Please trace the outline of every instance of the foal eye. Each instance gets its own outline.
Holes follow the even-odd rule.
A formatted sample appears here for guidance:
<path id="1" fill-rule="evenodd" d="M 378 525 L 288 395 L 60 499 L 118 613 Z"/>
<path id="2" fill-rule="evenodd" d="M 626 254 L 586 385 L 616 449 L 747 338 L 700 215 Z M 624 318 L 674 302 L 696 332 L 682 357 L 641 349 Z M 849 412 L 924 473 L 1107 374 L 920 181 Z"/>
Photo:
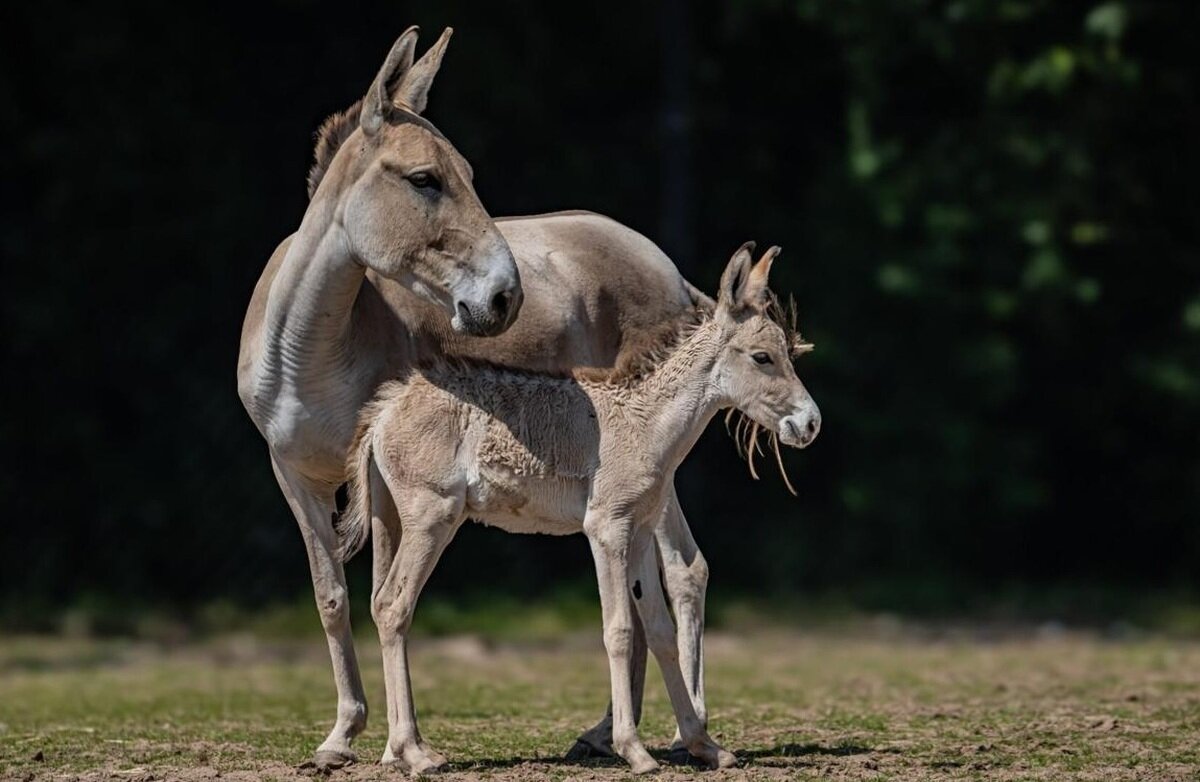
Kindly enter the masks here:
<path id="1" fill-rule="evenodd" d="M 765 352 L 757 352 L 752 355 L 753 360 L 760 365 L 772 364 L 773 362 L 769 354 Z"/>
<path id="2" fill-rule="evenodd" d="M 406 178 L 413 186 L 419 189 L 428 189 L 438 191 L 441 189 L 441 184 L 437 177 L 428 172 L 422 171 L 410 173 Z"/>

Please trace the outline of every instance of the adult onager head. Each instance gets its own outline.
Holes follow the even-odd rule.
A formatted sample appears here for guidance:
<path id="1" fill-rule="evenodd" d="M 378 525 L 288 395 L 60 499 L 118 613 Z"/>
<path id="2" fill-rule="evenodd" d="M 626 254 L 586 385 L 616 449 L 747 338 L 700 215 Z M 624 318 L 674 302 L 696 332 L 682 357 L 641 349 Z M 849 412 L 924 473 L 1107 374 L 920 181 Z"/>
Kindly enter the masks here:
<path id="1" fill-rule="evenodd" d="M 733 406 L 796 447 L 811 445 L 821 424 L 817 408 L 790 364 L 801 341 L 770 315 L 767 278 L 777 247 L 752 266 L 748 243 L 733 257 L 724 275 L 715 312 L 627 367 L 609 372 L 579 371 L 563 377 L 442 360 L 382 387 L 376 400 L 365 407 L 348 462 L 350 504 L 337 529 L 344 557 L 353 556 L 373 530 L 375 543 L 372 607 L 383 651 L 390 728 L 384 758 L 418 774 L 447 762 L 424 742 L 418 731 L 405 649 L 416 601 L 446 545 L 467 517 L 517 533 L 587 534 L 598 575 L 611 677 L 613 749 L 639 773 L 658 768 L 637 736 L 632 671 L 633 604 L 665 680 L 684 746 L 713 767 L 733 766 L 735 758 L 712 741 L 694 705 L 680 663 L 675 629 L 661 586 L 653 533 L 672 494 L 672 476 L 717 410 Z"/>
<path id="2" fill-rule="evenodd" d="M 516 319 L 523 297 L 519 273 L 510 249 L 474 191 L 472 168 L 447 139 L 422 116 L 429 90 L 452 32 L 448 27 L 424 56 L 413 64 L 418 28 L 411 27 L 396 41 L 365 97 L 351 109 L 330 119 L 322 128 L 317 161 L 309 175 L 313 201 L 329 197 L 341 223 L 348 249 L 362 264 L 443 308 L 456 332 L 488 337 L 503 332 Z"/>

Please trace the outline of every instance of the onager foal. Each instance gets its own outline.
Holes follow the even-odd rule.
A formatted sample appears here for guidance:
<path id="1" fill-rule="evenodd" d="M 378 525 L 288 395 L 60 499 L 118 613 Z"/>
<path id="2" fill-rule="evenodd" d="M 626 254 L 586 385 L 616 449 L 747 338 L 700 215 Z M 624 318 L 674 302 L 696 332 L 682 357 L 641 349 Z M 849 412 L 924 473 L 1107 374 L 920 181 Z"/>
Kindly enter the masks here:
<path id="1" fill-rule="evenodd" d="M 658 767 L 637 736 L 631 690 L 631 639 L 636 605 L 649 645 L 659 663 L 684 745 L 714 768 L 734 765 L 735 757 L 712 741 L 696 714 L 680 668 L 674 626 L 660 585 L 652 532 L 663 511 L 675 471 L 718 409 L 734 407 L 793 447 L 809 446 L 820 429 L 819 411 L 792 368 L 791 356 L 808 348 L 771 316 L 767 274 L 780 248 L 772 248 L 753 266 L 750 242 L 735 253 L 723 275 L 716 310 L 634 366 L 603 373 L 583 370 L 567 377 L 442 362 L 385 385 L 362 413 L 357 440 L 350 453 L 350 504 L 339 530 L 346 559 L 361 547 L 370 530 L 375 535 L 372 611 L 382 640 L 390 733 L 383 759 L 418 773 L 444 764 L 446 759 L 425 745 L 416 726 L 405 644 L 418 595 L 448 542 L 467 517 L 516 533 L 586 534 L 598 576 L 611 678 L 614 750 L 639 773 Z"/>

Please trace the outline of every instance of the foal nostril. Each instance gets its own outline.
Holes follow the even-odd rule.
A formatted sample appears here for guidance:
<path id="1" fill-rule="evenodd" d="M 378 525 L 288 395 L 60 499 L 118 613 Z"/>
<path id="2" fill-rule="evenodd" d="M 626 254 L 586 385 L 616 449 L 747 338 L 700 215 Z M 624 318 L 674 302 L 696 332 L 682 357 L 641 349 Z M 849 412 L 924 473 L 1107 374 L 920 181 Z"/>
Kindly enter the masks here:
<path id="1" fill-rule="evenodd" d="M 807 433 L 811 436 L 815 436 L 820 428 L 820 417 L 814 416 L 808 419 L 806 426 Z"/>

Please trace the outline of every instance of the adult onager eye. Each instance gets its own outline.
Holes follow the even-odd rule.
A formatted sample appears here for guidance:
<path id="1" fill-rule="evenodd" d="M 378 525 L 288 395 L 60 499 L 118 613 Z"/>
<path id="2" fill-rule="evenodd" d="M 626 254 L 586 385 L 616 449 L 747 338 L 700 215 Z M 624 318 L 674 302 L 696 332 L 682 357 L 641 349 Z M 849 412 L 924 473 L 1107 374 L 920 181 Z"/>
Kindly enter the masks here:
<path id="1" fill-rule="evenodd" d="M 759 351 L 751 355 L 755 362 L 761 365 L 773 364 L 773 361 L 768 353 Z"/>
<path id="2" fill-rule="evenodd" d="M 437 192 L 441 192 L 441 183 L 435 175 L 425 171 L 420 171 L 409 174 L 406 178 L 415 188 L 426 190 L 431 190 Z"/>

